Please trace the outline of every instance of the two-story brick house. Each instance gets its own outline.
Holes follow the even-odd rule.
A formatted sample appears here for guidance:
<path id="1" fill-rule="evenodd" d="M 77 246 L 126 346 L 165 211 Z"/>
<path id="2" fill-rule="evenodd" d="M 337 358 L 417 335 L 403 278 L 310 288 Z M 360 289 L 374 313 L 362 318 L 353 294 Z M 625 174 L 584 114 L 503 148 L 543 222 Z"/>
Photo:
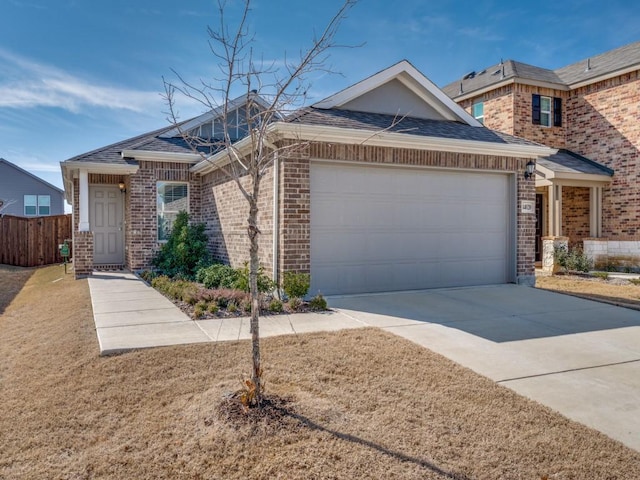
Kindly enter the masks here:
<path id="1" fill-rule="evenodd" d="M 557 154 L 539 159 L 536 167 L 537 260 L 540 260 L 540 236 L 568 237 L 570 244 L 583 245 L 586 253 L 600 261 L 605 257 L 640 257 L 640 41 L 554 70 L 551 70 L 508 60 L 469 74 L 442 89 L 447 94 L 487 127 L 559 149 Z"/>

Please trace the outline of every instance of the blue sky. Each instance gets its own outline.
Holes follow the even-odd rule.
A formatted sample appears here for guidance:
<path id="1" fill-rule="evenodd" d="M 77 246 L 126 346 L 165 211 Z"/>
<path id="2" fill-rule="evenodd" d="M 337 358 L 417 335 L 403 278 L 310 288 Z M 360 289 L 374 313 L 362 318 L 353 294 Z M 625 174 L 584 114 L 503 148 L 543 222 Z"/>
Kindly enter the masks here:
<path id="1" fill-rule="evenodd" d="M 208 78 L 215 70 L 215 61 L 208 49 L 206 27 L 218 25 L 217 7 L 213 0 L 108 0 L 0 0 L 0 156 L 30 171 L 57 186 L 62 186 L 59 163 L 69 157 L 167 125 L 162 76 L 173 79 L 171 69 L 190 79 Z M 546 68 L 560 67 L 640 39 L 640 3 L 623 0 L 504 1 L 404 0 L 362 0 L 351 10 L 338 35 L 339 43 L 362 47 L 332 50 L 329 64 L 340 75 L 318 74 L 312 79 L 311 101 L 320 99 L 406 58 L 440 87 L 468 73 L 510 58 Z M 315 31 L 323 28 L 342 1 L 255 0 L 250 25 L 256 35 L 255 52 L 268 60 L 277 61 L 309 44 Z M 182 117 L 202 113 L 192 105 L 182 104 Z M 238 0 L 227 0 L 231 17 L 238 11 Z"/>

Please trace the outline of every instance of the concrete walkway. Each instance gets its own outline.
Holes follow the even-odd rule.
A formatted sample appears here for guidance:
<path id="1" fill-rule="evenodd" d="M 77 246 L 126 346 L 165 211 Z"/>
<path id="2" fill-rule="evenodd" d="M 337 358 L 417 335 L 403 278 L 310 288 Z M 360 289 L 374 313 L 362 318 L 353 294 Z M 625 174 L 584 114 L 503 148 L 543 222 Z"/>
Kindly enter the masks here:
<path id="1" fill-rule="evenodd" d="M 548 406 L 568 417 L 600 431 L 640 452 L 640 312 L 605 304 L 517 285 L 494 286 L 350 296 L 327 298 L 333 312 L 261 317 L 261 337 L 374 326 L 401 336 L 443 355 L 521 394 Z M 131 273 L 96 273 L 89 279 L 96 329 L 102 355 L 147 347 L 243 339 L 250 339 L 248 318 L 230 318 L 194 321 L 181 312 L 175 305 Z"/>
<path id="2" fill-rule="evenodd" d="M 224 318 L 194 321 L 166 298 L 134 275 L 127 272 L 99 272 L 88 278 L 97 335 L 101 355 L 108 355 L 141 348 L 220 341 L 250 339 L 249 318 Z M 338 312 L 324 312 L 261 317 L 260 328 L 261 337 L 365 327 L 364 323 Z"/>

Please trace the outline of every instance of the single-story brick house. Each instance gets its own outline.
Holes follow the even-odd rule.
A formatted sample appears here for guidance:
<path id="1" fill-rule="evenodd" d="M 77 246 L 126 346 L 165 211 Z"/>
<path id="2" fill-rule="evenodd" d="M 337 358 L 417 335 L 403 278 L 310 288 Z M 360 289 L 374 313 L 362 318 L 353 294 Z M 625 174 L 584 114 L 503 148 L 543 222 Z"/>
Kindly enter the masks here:
<path id="1" fill-rule="evenodd" d="M 337 294 L 515 282 L 529 284 L 534 283 L 535 182 L 525 177 L 526 164 L 557 150 L 488 129 L 472 117 L 407 61 L 402 61 L 319 102 L 270 125 L 271 143 L 276 147 L 303 140 L 304 148 L 285 150 L 269 168 L 262 181 L 259 221 L 261 262 L 276 280 L 285 271 L 311 272 L 313 293 Z M 134 270 L 148 267 L 178 209 L 187 209 L 194 221 L 205 223 L 214 257 L 237 267 L 248 259 L 246 231 L 247 206 L 235 184 L 217 165 L 215 155 L 208 161 L 192 152 L 173 125 L 71 158 L 61 163 L 67 197 L 74 207 L 74 258 L 76 275 L 89 275 L 94 268 L 125 267 Z M 188 122 L 184 129 L 215 129 L 215 110 Z"/>

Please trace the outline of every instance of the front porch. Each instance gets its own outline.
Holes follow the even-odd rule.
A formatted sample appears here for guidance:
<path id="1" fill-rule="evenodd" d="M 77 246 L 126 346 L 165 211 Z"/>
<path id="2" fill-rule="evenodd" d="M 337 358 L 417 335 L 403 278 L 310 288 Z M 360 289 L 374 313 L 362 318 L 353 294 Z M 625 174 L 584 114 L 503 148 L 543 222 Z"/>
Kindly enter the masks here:
<path id="1" fill-rule="evenodd" d="M 569 246 L 582 248 L 587 255 L 591 256 L 589 240 L 598 239 L 600 248 L 607 240 L 603 238 L 603 192 L 611 182 L 613 170 L 568 150 L 560 149 L 556 154 L 538 159 L 536 165 L 536 265 L 545 269 L 549 269 L 549 258 L 553 258 L 553 252 L 544 252 L 544 245 L 551 249 L 560 242 Z M 543 243 L 543 237 L 552 241 Z"/>

